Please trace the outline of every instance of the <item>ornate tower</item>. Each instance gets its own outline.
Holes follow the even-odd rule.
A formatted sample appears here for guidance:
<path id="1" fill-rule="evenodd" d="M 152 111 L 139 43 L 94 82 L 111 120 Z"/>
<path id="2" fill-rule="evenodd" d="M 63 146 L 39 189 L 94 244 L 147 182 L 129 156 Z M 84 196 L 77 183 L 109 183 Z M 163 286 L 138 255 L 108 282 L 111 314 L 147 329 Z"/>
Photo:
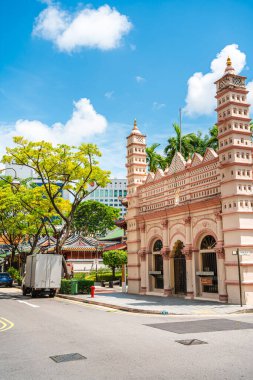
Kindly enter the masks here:
<path id="1" fill-rule="evenodd" d="M 146 171 L 147 167 L 146 158 L 146 142 L 145 140 L 146 136 L 141 133 L 138 128 L 136 120 L 134 120 L 134 126 L 130 134 L 127 138 L 127 161 L 126 168 L 127 166 L 128 189 L 128 195 L 132 195 L 136 190 L 137 186 L 145 182 L 146 177 L 147 173 Z"/>
<path id="2" fill-rule="evenodd" d="M 253 250 L 253 216 L 252 149 L 249 112 L 250 105 L 247 102 L 247 90 L 245 84 L 246 77 L 236 75 L 231 62 L 230 58 L 228 58 L 224 75 L 216 82 L 217 92 L 216 96 L 217 102 L 217 110 L 218 142 L 219 146 L 218 150 L 220 166 L 221 195 L 222 211 L 222 221 L 223 227 L 227 290 L 230 302 L 239 302 L 238 273 L 236 259 L 232 254 L 237 248 L 247 250 Z M 253 302 L 253 275 L 249 276 L 248 269 L 247 259 L 242 256 L 242 264 L 243 301 L 249 303 L 250 297 Z"/>
<path id="3" fill-rule="evenodd" d="M 140 258 L 138 254 L 140 247 L 140 226 L 137 225 L 136 218 L 139 212 L 139 208 L 137 192 L 137 187 L 145 182 L 147 174 L 146 151 L 146 142 L 145 140 L 146 136 L 141 133 L 137 127 L 136 119 L 130 135 L 127 138 L 127 161 L 126 165 L 127 169 L 127 177 L 128 181 L 127 196 L 128 205 L 126 218 L 127 224 L 127 239 L 128 261 L 128 291 L 131 293 L 139 293 L 140 289 Z"/>

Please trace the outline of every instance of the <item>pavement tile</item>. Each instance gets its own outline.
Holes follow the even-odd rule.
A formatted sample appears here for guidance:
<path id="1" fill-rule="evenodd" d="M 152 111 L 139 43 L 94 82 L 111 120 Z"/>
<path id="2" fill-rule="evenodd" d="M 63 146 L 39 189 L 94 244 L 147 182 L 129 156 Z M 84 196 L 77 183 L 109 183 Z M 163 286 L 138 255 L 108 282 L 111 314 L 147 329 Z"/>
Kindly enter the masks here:
<path id="1" fill-rule="evenodd" d="M 239 312 L 253 312 L 253 307 L 243 306 L 242 309 L 239 305 L 225 304 L 213 301 L 191 300 L 182 298 L 172 297 L 166 297 L 143 295 L 137 295 L 125 293 L 120 293 L 117 288 L 117 291 L 113 293 L 104 293 L 98 292 L 93 299 L 88 295 L 65 296 L 61 295 L 59 296 L 89 303 L 102 304 L 105 306 L 128 311 L 137 312 L 159 314 L 188 315 L 214 315 L 229 314 Z"/>

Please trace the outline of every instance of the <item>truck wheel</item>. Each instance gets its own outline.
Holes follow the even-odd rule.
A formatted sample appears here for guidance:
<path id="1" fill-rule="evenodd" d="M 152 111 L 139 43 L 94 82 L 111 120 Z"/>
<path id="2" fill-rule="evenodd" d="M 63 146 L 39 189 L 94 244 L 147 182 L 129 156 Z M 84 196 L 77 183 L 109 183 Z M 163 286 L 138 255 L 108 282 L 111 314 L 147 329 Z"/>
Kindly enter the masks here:
<path id="1" fill-rule="evenodd" d="M 37 293 L 35 289 L 32 289 L 31 295 L 33 299 L 34 298 L 37 296 Z"/>
<path id="2" fill-rule="evenodd" d="M 23 286 L 22 289 L 23 296 L 26 296 L 27 294 L 27 292 L 25 286 Z"/>
<path id="3" fill-rule="evenodd" d="M 55 296 L 55 292 L 56 294 L 55 290 L 51 291 L 50 290 L 49 296 L 50 298 L 54 298 Z"/>

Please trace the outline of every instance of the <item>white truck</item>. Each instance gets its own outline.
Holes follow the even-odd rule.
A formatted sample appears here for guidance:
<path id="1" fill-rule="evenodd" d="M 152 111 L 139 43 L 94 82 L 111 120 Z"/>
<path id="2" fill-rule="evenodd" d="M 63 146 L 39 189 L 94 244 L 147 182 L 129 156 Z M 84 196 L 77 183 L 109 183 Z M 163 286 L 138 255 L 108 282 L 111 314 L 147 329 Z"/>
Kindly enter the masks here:
<path id="1" fill-rule="evenodd" d="M 22 286 L 23 295 L 31 294 L 32 298 L 42 294 L 49 294 L 49 297 L 54 297 L 56 293 L 56 290 L 60 288 L 61 284 L 62 264 L 62 256 L 55 254 L 34 254 L 27 257 L 25 275 L 23 279 Z"/>

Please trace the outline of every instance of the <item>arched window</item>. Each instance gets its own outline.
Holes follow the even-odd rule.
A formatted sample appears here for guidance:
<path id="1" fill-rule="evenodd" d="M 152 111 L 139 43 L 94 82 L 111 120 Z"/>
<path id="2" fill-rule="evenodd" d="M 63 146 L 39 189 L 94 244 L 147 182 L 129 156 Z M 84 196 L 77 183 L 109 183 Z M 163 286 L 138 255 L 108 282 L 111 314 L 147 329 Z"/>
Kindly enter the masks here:
<path id="1" fill-rule="evenodd" d="M 208 235 L 204 237 L 201 242 L 200 248 L 201 250 L 206 249 L 211 249 L 215 247 L 216 243 L 216 241 L 213 236 L 209 235 Z"/>
<path id="2" fill-rule="evenodd" d="M 153 248 L 153 252 L 157 252 L 161 251 L 161 250 L 163 247 L 162 241 L 161 240 L 157 240 L 154 244 Z"/>

